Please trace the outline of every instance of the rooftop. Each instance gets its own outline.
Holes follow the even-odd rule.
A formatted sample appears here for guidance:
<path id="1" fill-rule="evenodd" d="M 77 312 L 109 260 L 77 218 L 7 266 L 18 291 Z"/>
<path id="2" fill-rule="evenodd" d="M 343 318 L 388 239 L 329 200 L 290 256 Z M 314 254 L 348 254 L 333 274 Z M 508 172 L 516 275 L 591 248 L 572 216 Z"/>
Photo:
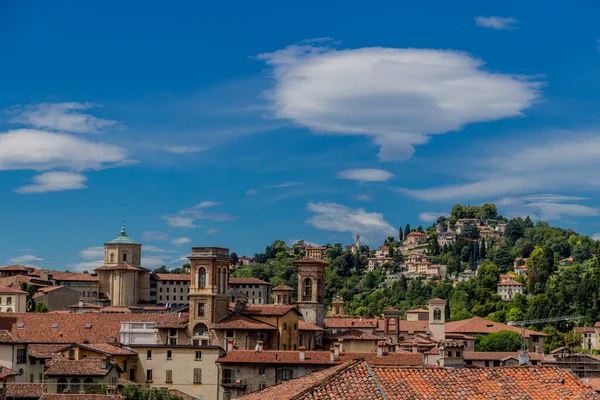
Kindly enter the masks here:
<path id="1" fill-rule="evenodd" d="M 245 316 L 238 314 L 234 313 L 228 315 L 213 325 L 212 324 L 212 329 L 221 330 L 229 329 L 248 330 L 276 330 L 277 328 L 273 326 L 258 320 Z"/>
<path id="2" fill-rule="evenodd" d="M 125 225 L 123 225 L 121 230 L 119 236 L 114 239 L 106 243 L 110 244 L 139 244 L 138 242 L 128 237 L 126 232 Z"/>
<path id="3" fill-rule="evenodd" d="M 522 331 L 520 327 L 516 326 L 511 326 L 477 317 L 474 317 L 466 320 L 446 322 L 445 329 L 447 333 L 479 334 L 488 334 L 506 330 L 516 332 L 520 334 Z M 547 336 L 545 333 L 528 330 L 526 328 L 525 334 L 526 339 L 532 335 L 537 336 Z"/>
<path id="4" fill-rule="evenodd" d="M 229 279 L 229 283 L 232 284 L 244 284 L 265 285 L 270 285 L 270 283 L 262 280 L 260 279 L 249 277 L 251 278 L 234 278 L 230 277 Z"/>
<path id="5" fill-rule="evenodd" d="M 155 280 L 164 281 L 190 281 L 191 279 L 191 275 L 189 274 L 183 274 L 161 273 L 155 273 L 157 274 L 153 274 L 153 276 Z"/>
<path id="6" fill-rule="evenodd" d="M 0 294 L 27 294 L 27 292 L 17 289 L 10 287 L 4 287 L 0 286 Z"/>
<path id="7" fill-rule="evenodd" d="M 109 364 L 109 367 L 105 369 L 102 368 L 102 364 L 103 360 L 100 358 L 86 358 L 88 359 L 75 360 L 59 359 L 55 359 L 47 363 L 50 366 L 46 369 L 45 374 L 51 376 L 106 376 L 115 364 Z"/>
<path id="8" fill-rule="evenodd" d="M 293 310 L 298 312 L 295 305 L 285 305 L 263 304 L 248 304 L 241 314 L 248 315 L 261 315 L 265 316 L 267 315 L 276 316 L 280 316 L 284 315 Z"/>
<path id="9" fill-rule="evenodd" d="M 377 328 L 377 318 L 346 317 L 325 317 L 324 322 L 325 326 L 330 329 L 335 329 L 370 328 Z"/>
<path id="10" fill-rule="evenodd" d="M 273 291 L 289 291 L 293 292 L 294 290 L 294 289 L 286 285 L 279 285 L 274 288 L 273 287 Z"/>

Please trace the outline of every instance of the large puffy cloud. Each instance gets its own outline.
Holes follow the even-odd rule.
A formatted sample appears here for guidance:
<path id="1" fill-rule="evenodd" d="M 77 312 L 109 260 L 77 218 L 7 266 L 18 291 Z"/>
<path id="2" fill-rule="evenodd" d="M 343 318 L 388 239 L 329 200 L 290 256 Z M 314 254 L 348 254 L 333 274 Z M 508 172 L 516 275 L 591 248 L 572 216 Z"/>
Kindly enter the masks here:
<path id="1" fill-rule="evenodd" d="M 98 169 L 124 162 L 128 156 L 125 149 L 114 145 L 86 140 L 71 135 L 28 129 L 19 129 L 0 134 L 0 170 L 36 170 L 40 171 L 61 168 L 79 171 L 90 169 Z"/>
<path id="2" fill-rule="evenodd" d="M 380 159 L 385 160 L 400 160 L 408 158 L 414 153 L 414 145 L 426 143 L 430 134 L 440 134 L 461 129 L 467 124 L 519 116 L 536 101 L 539 95 L 539 83 L 513 75 L 487 72 L 483 68 L 483 62 L 465 53 L 445 50 L 382 48 L 378 47 L 337 51 L 330 48 L 307 45 L 294 45 L 277 51 L 257 56 L 273 69 L 274 89 L 268 94 L 276 117 L 290 120 L 320 133 L 344 135 L 368 135 L 380 148 Z"/>
<path id="3" fill-rule="evenodd" d="M 315 215 L 307 219 L 306 223 L 320 230 L 340 232 L 358 233 L 362 235 L 376 234 L 383 235 L 392 235 L 396 233 L 396 229 L 388 222 L 384 218 L 383 214 L 375 212 L 368 212 L 361 208 L 353 209 L 343 205 L 335 203 L 315 202 L 308 202 L 307 209 Z"/>
<path id="4" fill-rule="evenodd" d="M 530 216 L 533 220 L 538 219 L 547 221 L 558 220 L 564 217 L 588 217 L 600 215 L 600 209 L 581 204 L 573 203 L 573 201 L 588 200 L 582 197 L 547 194 L 543 195 L 527 196 L 519 198 L 509 197 L 501 199 L 495 202 L 502 211 L 502 213 L 510 217 L 523 217 Z"/>
<path id="5" fill-rule="evenodd" d="M 91 103 L 63 102 L 65 103 L 44 103 L 29 105 L 21 107 L 12 107 L 11 112 L 16 114 L 11 120 L 11 122 L 18 123 L 43 129 L 80 133 L 96 133 L 106 127 L 117 125 L 117 121 L 103 119 L 87 114 L 80 112 L 98 106 Z"/>

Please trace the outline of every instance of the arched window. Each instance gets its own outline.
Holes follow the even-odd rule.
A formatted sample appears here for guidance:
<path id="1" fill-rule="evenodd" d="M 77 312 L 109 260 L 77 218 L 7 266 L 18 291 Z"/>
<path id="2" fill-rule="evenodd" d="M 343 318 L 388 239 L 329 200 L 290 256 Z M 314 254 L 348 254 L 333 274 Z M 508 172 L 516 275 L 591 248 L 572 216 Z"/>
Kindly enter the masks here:
<path id="1" fill-rule="evenodd" d="M 222 293 L 227 293 L 227 268 L 223 268 L 222 271 Z"/>
<path id="2" fill-rule="evenodd" d="M 90 378 L 86 378 L 84 381 L 85 386 L 84 389 L 88 387 L 88 385 L 94 383 L 94 381 Z"/>
<path id="3" fill-rule="evenodd" d="M 92 292 L 92 297 L 95 298 L 97 298 L 97 292 L 95 291 Z"/>
<path id="4" fill-rule="evenodd" d="M 11 313 L 12 312 L 12 308 L 10 307 L 9 306 L 6 310 L 7 313 Z"/>
<path id="5" fill-rule="evenodd" d="M 303 293 L 304 301 L 311 301 L 312 299 L 312 291 L 313 289 L 312 285 L 312 281 L 309 277 L 304 280 L 304 289 Z"/>
<path id="6" fill-rule="evenodd" d="M 64 393 L 67 388 L 68 388 L 66 379 L 61 377 L 61 378 L 58 379 L 57 384 L 57 392 L 60 393 Z"/>
<path id="7" fill-rule="evenodd" d="M 216 287 L 217 293 L 221 293 L 222 280 L 221 269 L 222 268 L 217 268 L 216 276 L 216 280 L 217 288 Z"/>
<path id="8" fill-rule="evenodd" d="M 206 336 L 208 333 L 208 329 L 206 325 L 202 323 L 198 323 L 194 328 L 194 336 Z"/>
<path id="9" fill-rule="evenodd" d="M 436 308 L 433 312 L 433 316 L 434 320 L 441 320 L 441 310 Z"/>
<path id="10" fill-rule="evenodd" d="M 202 267 L 198 269 L 198 287 L 201 288 L 205 288 L 206 286 L 206 269 Z"/>
<path id="11" fill-rule="evenodd" d="M 110 256 L 110 262 L 113 263 L 114 263 L 114 253 L 111 253 Z"/>
<path id="12" fill-rule="evenodd" d="M 70 388 L 70 392 L 73 394 L 78 394 L 81 390 L 81 382 L 79 378 L 73 378 L 71 379 Z"/>

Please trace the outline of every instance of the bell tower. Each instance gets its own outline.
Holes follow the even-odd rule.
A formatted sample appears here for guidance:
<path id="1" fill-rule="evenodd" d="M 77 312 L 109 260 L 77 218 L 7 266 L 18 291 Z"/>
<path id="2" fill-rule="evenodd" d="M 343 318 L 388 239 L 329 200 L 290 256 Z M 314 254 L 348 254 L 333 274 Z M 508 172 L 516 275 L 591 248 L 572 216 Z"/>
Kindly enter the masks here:
<path id="1" fill-rule="evenodd" d="M 311 323 L 320 327 L 324 327 L 324 292 L 325 269 L 329 264 L 328 262 L 311 258 L 294 261 L 298 268 L 298 305 L 304 321 Z"/>
<path id="2" fill-rule="evenodd" d="M 217 247 L 192 247 L 192 254 L 188 257 L 191 265 L 191 280 L 189 297 L 190 307 L 190 326 L 193 342 L 199 345 L 208 344 L 217 344 L 216 339 L 210 335 L 209 327 L 229 313 L 229 306 L 232 296 L 228 294 L 229 270 L 230 262 L 229 249 Z"/>

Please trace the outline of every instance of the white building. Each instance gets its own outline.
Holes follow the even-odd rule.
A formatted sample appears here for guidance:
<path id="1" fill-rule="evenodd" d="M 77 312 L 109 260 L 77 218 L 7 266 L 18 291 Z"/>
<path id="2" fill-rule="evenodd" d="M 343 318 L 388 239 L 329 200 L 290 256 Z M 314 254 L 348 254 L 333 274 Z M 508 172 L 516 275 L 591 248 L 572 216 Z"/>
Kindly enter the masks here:
<path id="1" fill-rule="evenodd" d="M 505 280 L 498 284 L 497 292 L 502 298 L 502 300 L 509 301 L 513 301 L 515 293 L 523 294 L 523 284 L 513 280 Z"/>

